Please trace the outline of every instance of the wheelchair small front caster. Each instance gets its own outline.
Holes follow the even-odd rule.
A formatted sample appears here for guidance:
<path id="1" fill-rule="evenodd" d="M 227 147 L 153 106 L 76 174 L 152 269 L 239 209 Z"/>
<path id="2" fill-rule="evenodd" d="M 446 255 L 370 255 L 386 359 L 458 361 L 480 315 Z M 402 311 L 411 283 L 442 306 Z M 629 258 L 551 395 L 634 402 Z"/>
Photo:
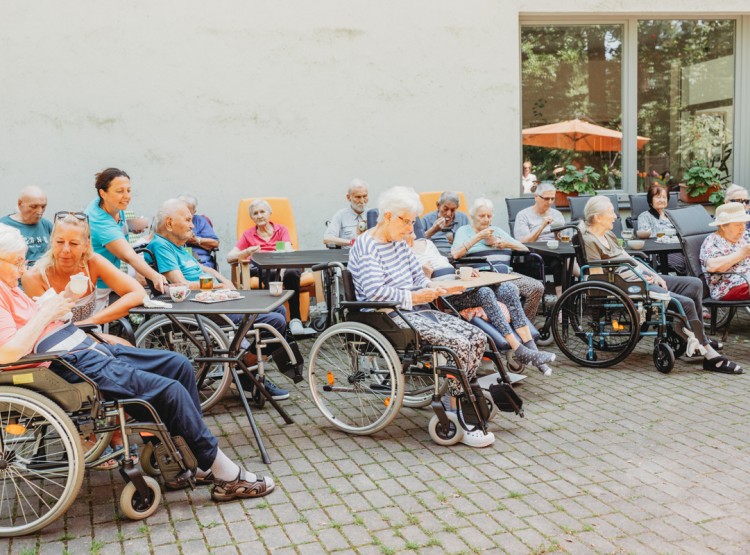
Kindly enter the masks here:
<path id="1" fill-rule="evenodd" d="M 133 482 L 128 482 L 120 495 L 119 504 L 121 513 L 126 517 L 132 520 L 142 520 L 154 514 L 158 508 L 161 501 L 161 490 L 158 482 L 153 478 L 149 476 L 143 476 L 150 494 L 144 498 L 138 491 Z"/>
<path id="2" fill-rule="evenodd" d="M 433 415 L 428 426 L 428 432 L 433 441 L 439 445 L 450 446 L 457 444 L 463 436 L 463 430 L 459 423 L 458 416 L 453 412 L 446 412 L 446 416 L 450 422 L 446 430 L 438 419 L 437 415 Z"/>
<path id="3" fill-rule="evenodd" d="M 654 364 L 658 371 L 665 374 L 670 373 L 674 367 L 675 361 L 675 356 L 671 347 L 665 342 L 659 342 L 654 346 L 653 359 Z"/>
<path id="4" fill-rule="evenodd" d="M 161 471 L 159 468 L 157 459 L 155 455 L 155 449 L 152 440 L 144 443 L 140 459 L 140 464 L 143 471 L 149 476 L 155 477 L 161 475 Z"/>

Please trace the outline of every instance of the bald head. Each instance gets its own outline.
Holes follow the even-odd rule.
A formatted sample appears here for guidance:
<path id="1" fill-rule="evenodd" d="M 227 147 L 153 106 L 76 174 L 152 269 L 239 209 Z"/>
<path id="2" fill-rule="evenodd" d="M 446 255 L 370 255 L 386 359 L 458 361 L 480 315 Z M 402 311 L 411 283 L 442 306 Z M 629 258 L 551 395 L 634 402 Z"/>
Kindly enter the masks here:
<path id="1" fill-rule="evenodd" d="M 20 192 L 18 200 L 18 212 L 14 219 L 22 223 L 29 225 L 36 225 L 41 220 L 47 205 L 47 196 L 39 187 L 33 186 L 27 186 Z"/>

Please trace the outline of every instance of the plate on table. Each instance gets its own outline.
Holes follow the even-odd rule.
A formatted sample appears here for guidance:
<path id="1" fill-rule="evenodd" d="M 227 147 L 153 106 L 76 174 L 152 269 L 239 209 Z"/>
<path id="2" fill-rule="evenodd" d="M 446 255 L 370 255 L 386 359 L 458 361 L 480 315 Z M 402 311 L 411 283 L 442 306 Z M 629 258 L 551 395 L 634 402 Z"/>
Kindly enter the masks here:
<path id="1" fill-rule="evenodd" d="M 235 300 L 245 298 L 236 291 L 227 291 L 215 290 L 213 291 L 202 291 L 197 293 L 191 297 L 191 300 L 206 304 L 210 304 Z"/>

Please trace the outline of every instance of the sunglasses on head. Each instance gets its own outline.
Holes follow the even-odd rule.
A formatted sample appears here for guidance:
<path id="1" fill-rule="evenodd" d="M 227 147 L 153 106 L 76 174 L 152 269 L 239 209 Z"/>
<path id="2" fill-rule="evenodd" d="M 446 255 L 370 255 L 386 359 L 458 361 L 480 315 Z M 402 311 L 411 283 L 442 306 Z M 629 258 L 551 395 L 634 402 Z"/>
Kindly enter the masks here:
<path id="1" fill-rule="evenodd" d="M 79 220 L 79 221 L 83 221 L 88 222 L 88 215 L 82 212 L 59 211 L 54 214 L 54 220 L 60 220 L 64 219 L 69 216 L 73 217 Z"/>
<path id="2" fill-rule="evenodd" d="M 729 202 L 740 203 L 746 205 L 750 205 L 750 199 L 734 199 Z"/>

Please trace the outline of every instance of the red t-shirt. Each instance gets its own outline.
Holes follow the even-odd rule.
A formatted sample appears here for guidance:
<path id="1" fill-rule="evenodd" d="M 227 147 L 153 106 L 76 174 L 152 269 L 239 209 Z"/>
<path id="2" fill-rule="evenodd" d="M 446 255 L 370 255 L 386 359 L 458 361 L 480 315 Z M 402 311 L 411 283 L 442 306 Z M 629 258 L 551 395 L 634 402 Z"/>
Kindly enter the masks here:
<path id="1" fill-rule="evenodd" d="M 236 245 L 238 249 L 243 250 L 251 246 L 260 246 L 260 252 L 268 252 L 276 250 L 276 243 L 280 241 L 286 242 L 290 241 L 290 236 L 287 228 L 283 225 L 270 222 L 273 227 L 273 232 L 271 236 L 268 240 L 263 239 L 258 233 L 257 226 L 252 227 L 246 230 L 242 235 Z"/>

